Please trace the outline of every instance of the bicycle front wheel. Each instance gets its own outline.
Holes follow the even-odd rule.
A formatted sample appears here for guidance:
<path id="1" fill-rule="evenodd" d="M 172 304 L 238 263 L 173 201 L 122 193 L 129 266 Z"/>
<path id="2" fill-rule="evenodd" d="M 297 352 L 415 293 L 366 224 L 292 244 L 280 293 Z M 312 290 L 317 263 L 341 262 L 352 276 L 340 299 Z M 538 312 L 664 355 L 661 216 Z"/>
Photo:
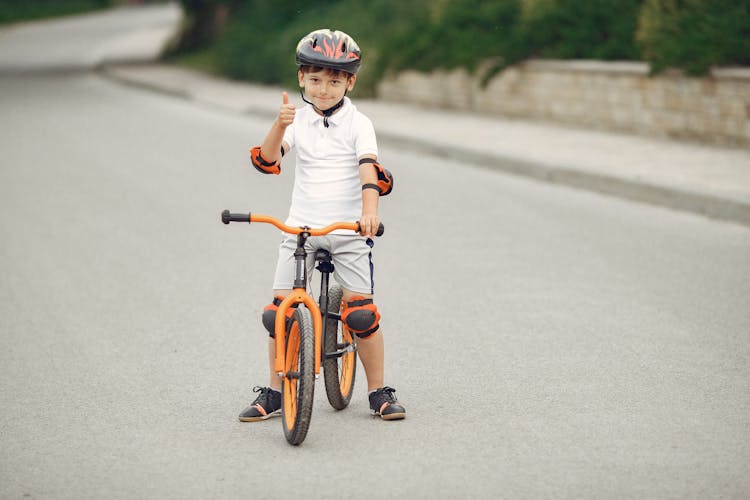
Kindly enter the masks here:
<path id="1" fill-rule="evenodd" d="M 357 355 L 353 336 L 340 320 L 340 311 L 343 292 L 340 286 L 336 285 L 331 287 L 329 291 L 328 316 L 324 326 L 323 355 L 323 368 L 326 393 L 329 402 L 334 409 L 341 410 L 347 407 L 351 399 L 353 393 L 356 370 Z"/>
<path id="2" fill-rule="evenodd" d="M 300 304 L 292 317 L 292 321 L 286 338 L 285 369 L 282 381 L 282 423 L 286 439 L 290 444 L 298 445 L 304 441 L 310 424 L 313 406 L 314 384 L 314 330 L 312 317 L 310 312 L 305 306 Z"/>

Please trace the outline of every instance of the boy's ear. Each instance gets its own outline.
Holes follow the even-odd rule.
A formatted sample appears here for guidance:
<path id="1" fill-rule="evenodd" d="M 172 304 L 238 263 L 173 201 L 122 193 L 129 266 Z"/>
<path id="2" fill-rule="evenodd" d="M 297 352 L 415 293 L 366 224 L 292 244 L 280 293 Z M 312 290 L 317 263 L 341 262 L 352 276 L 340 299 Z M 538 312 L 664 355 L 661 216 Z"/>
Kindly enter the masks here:
<path id="1" fill-rule="evenodd" d="M 298 79 L 299 85 L 302 89 L 304 86 L 304 73 L 300 70 L 298 70 Z"/>
<path id="2" fill-rule="evenodd" d="M 352 75 L 351 75 L 348 81 L 347 91 L 352 91 L 355 85 L 357 76 L 356 74 Z"/>

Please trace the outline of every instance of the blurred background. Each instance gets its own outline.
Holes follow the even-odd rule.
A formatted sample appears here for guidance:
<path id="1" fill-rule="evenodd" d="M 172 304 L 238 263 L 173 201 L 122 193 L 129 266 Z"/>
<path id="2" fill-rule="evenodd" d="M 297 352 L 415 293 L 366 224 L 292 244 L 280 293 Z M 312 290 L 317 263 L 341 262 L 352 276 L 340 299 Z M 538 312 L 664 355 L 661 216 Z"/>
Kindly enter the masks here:
<path id="1" fill-rule="evenodd" d="M 408 2 L 393 0 L 340 0 L 271 2 L 266 0 L 232 1 L 182 0 L 187 16 L 186 32 L 174 49 L 175 54 L 191 55 L 211 69 L 233 77 L 277 84 L 290 78 L 290 50 L 303 35 L 322 26 L 336 27 L 352 35 L 366 51 L 365 82 L 360 91 L 373 92 L 377 82 L 389 72 L 411 69 L 426 71 L 464 67 L 473 72 L 487 60 L 485 79 L 507 66 L 531 58 L 647 61 L 657 73 L 668 67 L 683 68 L 689 75 L 705 75 L 711 66 L 750 64 L 750 2 L 743 0 L 419 0 Z"/>
<path id="2" fill-rule="evenodd" d="M 748 90 L 750 82 L 750 0 L 410 0 L 321 0 L 314 2 L 298 0 L 181 0 L 184 17 L 179 36 L 165 49 L 165 60 L 233 79 L 295 87 L 293 48 L 304 34 L 324 26 L 342 30 L 353 36 L 363 49 L 364 61 L 355 95 L 459 109 L 566 122 L 578 125 L 692 139 L 728 145 L 750 146 Z M 0 23 L 143 2 L 116 0 L 5 0 L 0 3 Z"/>

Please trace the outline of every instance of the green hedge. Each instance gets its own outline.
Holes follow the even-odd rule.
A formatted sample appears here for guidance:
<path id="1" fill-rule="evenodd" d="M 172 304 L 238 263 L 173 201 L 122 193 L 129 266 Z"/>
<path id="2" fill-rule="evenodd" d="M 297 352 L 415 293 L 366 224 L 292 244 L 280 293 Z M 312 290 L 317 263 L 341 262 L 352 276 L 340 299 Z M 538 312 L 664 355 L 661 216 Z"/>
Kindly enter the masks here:
<path id="1" fill-rule="evenodd" d="M 385 44 L 384 70 L 412 68 L 425 71 L 439 67 L 450 68 L 461 66 L 473 69 L 482 61 L 495 60 L 488 77 L 505 67 L 531 57 L 573 59 L 635 59 L 638 55 L 634 37 L 641 0 L 527 0 L 523 2 L 516 0 L 453 0 L 444 3 L 440 9 L 434 10 L 428 20 L 421 19 L 412 31 Z"/>
<path id="2" fill-rule="evenodd" d="M 487 77 L 507 66 L 531 57 L 542 58 L 618 60 L 646 60 L 657 71 L 671 66 L 682 68 L 692 74 L 706 73 L 711 65 L 750 64 L 750 0 L 411 0 L 320 0 L 316 2 L 293 0 L 274 2 L 267 0 L 183 0 L 192 27 L 183 38 L 195 43 L 182 45 L 177 52 L 201 50 L 212 60 L 211 65 L 219 72 L 234 78 L 269 83 L 295 85 L 294 48 L 301 37 L 314 29 L 325 27 L 343 30 L 353 36 L 363 49 L 363 63 L 358 86 L 360 93 L 371 94 L 377 81 L 387 72 L 410 68 L 425 71 L 441 68 L 465 67 L 472 71 L 487 60 L 493 62 Z M 227 23 L 216 22 L 220 12 L 229 13 Z"/>
<path id="3" fill-rule="evenodd" d="M 652 70 L 657 72 L 669 67 L 677 67 L 685 69 L 687 73 L 697 75 L 705 74 L 712 65 L 750 65 L 750 0 L 646 0 L 641 11 L 640 26 L 637 36 L 644 58 L 652 64 Z"/>
<path id="4" fill-rule="evenodd" d="M 105 8 L 113 5 L 113 0 L 0 0 L 0 24 L 59 16 L 78 13 Z"/>
<path id="5" fill-rule="evenodd" d="M 296 87 L 296 71 L 294 52 L 297 43 L 305 34 L 322 27 L 343 30 L 355 38 L 363 51 L 363 64 L 359 75 L 358 92 L 371 94 L 375 83 L 380 75 L 375 73 L 381 45 L 395 33 L 407 31 L 412 25 L 411 20 L 425 11 L 425 1 L 379 0 L 320 1 L 316 2 L 300 1 L 271 2 L 267 0 L 249 0 L 234 10 L 229 24 L 214 45 L 216 67 L 220 72 L 233 78 L 256 81 L 263 83 L 282 83 Z"/>
<path id="6" fill-rule="evenodd" d="M 634 39 L 641 0 L 560 0 L 544 2 L 533 2 L 519 23 L 516 43 L 527 48 L 529 55 L 542 57 L 567 59 L 580 58 L 609 60 L 638 59 L 638 53 Z"/>

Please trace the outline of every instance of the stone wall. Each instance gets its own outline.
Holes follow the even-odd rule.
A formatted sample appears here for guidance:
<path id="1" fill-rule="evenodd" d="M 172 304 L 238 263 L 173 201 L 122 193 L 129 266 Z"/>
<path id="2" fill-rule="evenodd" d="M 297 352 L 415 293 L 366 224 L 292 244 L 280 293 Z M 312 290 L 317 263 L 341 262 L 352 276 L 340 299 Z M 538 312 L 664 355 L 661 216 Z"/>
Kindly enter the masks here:
<path id="1" fill-rule="evenodd" d="M 462 69 L 450 71 L 436 71 L 430 74 L 407 71 L 384 81 L 378 87 L 378 97 L 386 100 L 403 101 L 424 105 L 534 119 L 549 120 L 583 126 L 631 132 L 642 134 L 694 139 L 712 143 L 750 147 L 750 68 L 729 68 L 713 70 L 710 76 L 699 78 L 687 77 L 677 70 L 649 77 L 649 67 L 645 63 L 625 62 L 533 60 L 504 70 L 482 88 L 479 78 Z"/>

